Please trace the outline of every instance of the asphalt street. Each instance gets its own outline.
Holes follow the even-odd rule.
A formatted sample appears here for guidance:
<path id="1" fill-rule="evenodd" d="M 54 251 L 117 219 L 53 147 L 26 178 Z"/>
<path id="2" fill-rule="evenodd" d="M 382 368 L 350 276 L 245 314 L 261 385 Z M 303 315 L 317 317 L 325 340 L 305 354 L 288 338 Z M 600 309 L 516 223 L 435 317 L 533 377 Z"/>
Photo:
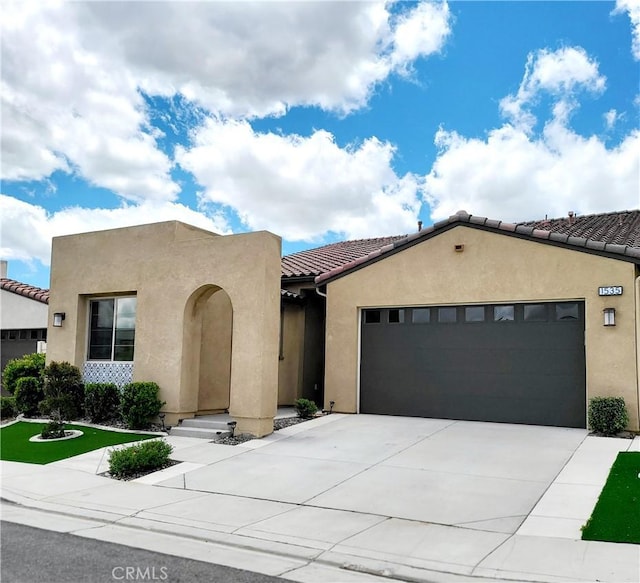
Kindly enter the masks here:
<path id="1" fill-rule="evenodd" d="M 186 559 L 129 547 L 2 521 L 0 537 L 1 543 L 1 557 L 0 578 L 3 583 L 113 583 L 137 581 L 175 583 L 277 583 L 285 581 L 284 579 L 210 563 Z"/>

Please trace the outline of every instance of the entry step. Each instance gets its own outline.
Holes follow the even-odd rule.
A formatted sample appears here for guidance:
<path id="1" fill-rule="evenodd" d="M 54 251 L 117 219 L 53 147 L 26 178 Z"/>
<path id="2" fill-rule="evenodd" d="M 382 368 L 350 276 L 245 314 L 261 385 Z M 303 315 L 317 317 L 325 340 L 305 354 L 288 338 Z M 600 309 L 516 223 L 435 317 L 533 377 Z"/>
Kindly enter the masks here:
<path id="1" fill-rule="evenodd" d="M 212 416 L 208 418 L 204 417 L 199 417 L 184 419 L 178 427 L 191 428 L 198 428 L 207 429 L 213 431 L 227 431 L 230 429 L 228 424 L 231 420 L 231 418 L 227 416 L 219 416 L 221 417 L 226 417 L 222 419 L 216 419 Z"/>
<path id="2" fill-rule="evenodd" d="M 231 435 L 231 431 L 228 429 L 213 429 L 209 428 L 185 426 L 183 422 L 183 425 L 172 427 L 170 431 L 170 436 L 176 436 L 198 438 L 210 440 L 222 439 L 223 438 Z"/>

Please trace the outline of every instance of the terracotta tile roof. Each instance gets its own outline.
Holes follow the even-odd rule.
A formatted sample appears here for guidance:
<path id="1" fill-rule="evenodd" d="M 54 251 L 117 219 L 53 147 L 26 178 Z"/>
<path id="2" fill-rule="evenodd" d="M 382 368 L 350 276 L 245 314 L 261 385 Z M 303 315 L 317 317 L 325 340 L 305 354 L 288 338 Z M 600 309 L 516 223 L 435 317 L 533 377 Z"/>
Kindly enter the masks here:
<path id="1" fill-rule="evenodd" d="M 316 276 L 335 268 L 355 260 L 396 241 L 404 239 L 407 235 L 396 235 L 387 237 L 347 241 L 330 244 L 317 248 L 298 252 L 282 257 L 281 268 L 283 279 L 290 278 L 307 277 L 311 279 Z"/>
<path id="2" fill-rule="evenodd" d="M 45 304 L 49 304 L 49 290 L 29 285 L 7 278 L 0 278 L 0 289 L 12 292 L 21 296 L 38 301 Z"/>
<path id="3" fill-rule="evenodd" d="M 317 285 L 324 284 L 362 266 L 364 264 L 378 260 L 383 255 L 401 250 L 434 235 L 459 223 L 464 223 L 488 230 L 565 246 L 573 249 L 626 259 L 640 265 L 640 245 L 638 241 L 640 225 L 640 210 L 587 216 L 583 222 L 578 221 L 581 217 L 574 217 L 572 223 L 567 216 L 567 225 L 563 225 L 564 219 L 560 219 L 514 224 L 472 215 L 462 211 L 425 229 L 389 243 L 366 255 L 327 271 L 314 279 Z M 582 231 L 576 228 L 580 222 Z"/>
<path id="4" fill-rule="evenodd" d="M 596 214 L 555 219 L 533 221 L 525 222 L 520 224 L 544 230 L 597 241 L 633 247 L 640 247 L 640 210 L 632 210 L 600 214 Z"/>

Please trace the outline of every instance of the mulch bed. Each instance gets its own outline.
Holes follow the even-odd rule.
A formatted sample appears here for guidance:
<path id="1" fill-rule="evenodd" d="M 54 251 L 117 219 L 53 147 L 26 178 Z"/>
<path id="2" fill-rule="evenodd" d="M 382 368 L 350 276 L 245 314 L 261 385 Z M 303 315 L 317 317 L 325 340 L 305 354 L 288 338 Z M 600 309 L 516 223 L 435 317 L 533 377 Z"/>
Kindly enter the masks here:
<path id="1" fill-rule="evenodd" d="M 247 434 L 241 434 L 234 436 L 229 436 L 216 440 L 214 443 L 235 446 L 257 438 Z M 274 432 L 309 420 L 311 419 L 304 419 L 297 417 L 291 417 L 289 418 L 283 418 L 274 420 Z"/>
<path id="2" fill-rule="evenodd" d="M 623 431 L 613 435 L 609 435 L 598 432 L 592 432 L 588 435 L 599 437 L 609 437 L 625 439 L 632 439 L 638 435 L 637 433 L 627 431 Z"/>
<path id="3" fill-rule="evenodd" d="M 182 462 L 173 460 L 168 460 L 167 464 L 165 464 L 161 467 L 149 470 L 139 472 L 128 476 L 120 477 L 112 475 L 109 471 L 104 472 L 99 474 L 101 476 L 122 481 L 130 481 L 147 475 L 176 465 Z"/>

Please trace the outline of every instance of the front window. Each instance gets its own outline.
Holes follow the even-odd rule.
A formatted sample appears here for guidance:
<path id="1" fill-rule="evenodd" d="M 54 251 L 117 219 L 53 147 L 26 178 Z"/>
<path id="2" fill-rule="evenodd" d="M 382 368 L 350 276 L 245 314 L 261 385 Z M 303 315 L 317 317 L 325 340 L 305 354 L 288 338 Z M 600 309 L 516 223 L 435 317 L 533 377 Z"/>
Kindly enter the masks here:
<path id="1" fill-rule="evenodd" d="M 134 352 L 136 297 L 123 297 L 90 300 L 90 326 L 88 360 L 125 361 L 133 361 Z"/>

